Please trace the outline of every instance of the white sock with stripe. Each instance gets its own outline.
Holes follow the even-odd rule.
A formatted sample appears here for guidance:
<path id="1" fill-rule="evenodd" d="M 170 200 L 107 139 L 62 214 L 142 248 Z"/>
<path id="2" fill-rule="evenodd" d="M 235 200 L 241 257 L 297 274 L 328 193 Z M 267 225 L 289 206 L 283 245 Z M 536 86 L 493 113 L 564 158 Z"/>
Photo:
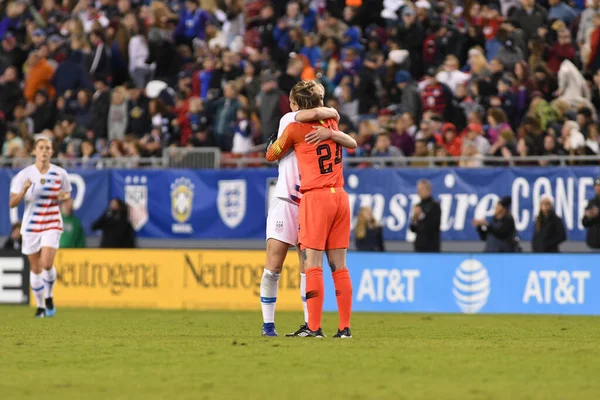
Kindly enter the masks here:
<path id="1" fill-rule="evenodd" d="M 37 308 L 45 308 L 44 301 L 44 284 L 42 276 L 42 273 L 36 275 L 32 270 L 30 273 L 30 283 L 34 297 L 36 301 Z"/>
<path id="2" fill-rule="evenodd" d="M 301 298 L 303 306 L 304 314 L 304 322 L 308 324 L 308 310 L 306 300 L 306 274 L 304 273 L 300 273 L 300 290 Z"/>
<path id="3" fill-rule="evenodd" d="M 278 290 L 278 282 L 281 275 L 272 272 L 266 269 L 264 269 L 261 281 L 260 291 L 262 314 L 264 323 L 274 323 L 275 309 Z"/>
<path id="4" fill-rule="evenodd" d="M 53 265 L 50 270 L 43 270 L 42 275 L 43 280 L 44 284 L 44 298 L 49 298 L 53 297 L 53 290 L 55 283 L 57 275 L 56 269 Z"/>

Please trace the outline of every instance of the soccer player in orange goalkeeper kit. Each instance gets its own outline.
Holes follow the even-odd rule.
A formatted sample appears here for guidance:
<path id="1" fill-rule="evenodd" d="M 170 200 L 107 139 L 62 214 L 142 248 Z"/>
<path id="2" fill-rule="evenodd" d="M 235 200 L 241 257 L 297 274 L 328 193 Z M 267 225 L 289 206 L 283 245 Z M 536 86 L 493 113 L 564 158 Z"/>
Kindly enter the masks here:
<path id="1" fill-rule="evenodd" d="M 334 136 L 344 135 L 339 131 L 335 120 L 325 120 L 317 128 L 311 124 L 295 122 L 290 124 L 279 138 L 268 148 L 266 157 L 270 162 L 280 158 L 293 148 L 297 156 L 300 170 L 302 198 L 299 211 L 299 242 L 306 267 L 306 298 L 308 310 L 308 328 L 312 337 L 325 337 L 321 327 L 324 296 L 324 285 L 322 267 L 324 251 L 332 273 L 335 287 L 339 318 L 338 332 L 333 337 L 340 338 L 351 338 L 350 322 L 352 303 L 352 284 L 346 264 L 346 254 L 350 238 L 351 221 L 349 199 L 344 189 L 342 154 L 342 146 L 330 139 Z M 318 82 L 299 82 L 292 90 L 290 97 L 291 110 L 316 108 L 322 100 L 312 89 Z M 345 147 L 356 148 L 356 142 L 349 137 Z"/>

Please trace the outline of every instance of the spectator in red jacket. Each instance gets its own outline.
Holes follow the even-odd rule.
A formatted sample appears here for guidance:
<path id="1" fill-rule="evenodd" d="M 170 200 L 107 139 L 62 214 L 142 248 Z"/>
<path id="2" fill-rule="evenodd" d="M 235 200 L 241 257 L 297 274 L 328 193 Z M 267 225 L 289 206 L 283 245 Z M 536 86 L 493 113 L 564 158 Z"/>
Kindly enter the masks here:
<path id="1" fill-rule="evenodd" d="M 451 123 L 444 123 L 441 134 L 436 135 L 436 140 L 438 145 L 444 147 L 449 155 L 456 157 L 461 156 L 462 139 L 458 136 L 457 129 L 455 125 Z"/>

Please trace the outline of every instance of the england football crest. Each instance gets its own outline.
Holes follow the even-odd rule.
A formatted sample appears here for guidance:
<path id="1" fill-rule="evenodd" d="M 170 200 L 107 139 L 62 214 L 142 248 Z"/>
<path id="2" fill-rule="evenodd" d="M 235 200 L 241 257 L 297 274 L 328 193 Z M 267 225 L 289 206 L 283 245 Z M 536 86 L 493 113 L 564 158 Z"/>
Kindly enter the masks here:
<path id="1" fill-rule="evenodd" d="M 235 228 L 241 223 L 245 216 L 246 208 L 246 181 L 241 179 L 239 180 L 222 180 L 218 182 L 218 195 L 217 202 L 219 214 L 224 224 L 231 229 Z"/>
<path id="2" fill-rule="evenodd" d="M 191 233 L 192 229 L 191 225 L 186 223 L 191 218 L 194 193 L 194 186 L 188 178 L 180 177 L 171 184 L 171 210 L 172 216 L 177 223 L 172 225 L 172 229 L 173 233 Z"/>
<path id="3" fill-rule="evenodd" d="M 149 218 L 148 209 L 148 189 L 146 185 L 148 179 L 144 176 L 127 176 L 125 182 L 125 201 L 129 208 L 129 218 L 132 225 L 135 230 L 138 231 L 147 223 Z"/>

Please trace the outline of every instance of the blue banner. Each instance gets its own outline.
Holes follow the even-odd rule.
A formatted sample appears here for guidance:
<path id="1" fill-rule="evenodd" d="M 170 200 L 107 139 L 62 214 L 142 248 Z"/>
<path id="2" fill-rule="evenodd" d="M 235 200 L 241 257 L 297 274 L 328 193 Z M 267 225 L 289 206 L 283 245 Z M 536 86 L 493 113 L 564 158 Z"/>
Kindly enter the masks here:
<path id="1" fill-rule="evenodd" d="M 447 254 L 439 255 L 367 253 L 348 253 L 347 263 L 353 284 L 353 311 L 388 312 L 496 313 L 600 315 L 600 254 L 577 254 L 539 255 L 529 254 L 497 255 Z M 325 277 L 325 297 L 324 310 L 337 311 L 334 286 L 331 277 Z"/>
<path id="2" fill-rule="evenodd" d="M 585 231 L 581 222 L 588 199 L 594 196 L 593 181 L 600 173 L 600 167 L 584 167 L 555 168 L 424 169 L 347 169 L 346 174 L 346 189 L 349 194 L 354 219 L 362 206 L 372 207 L 374 216 L 384 224 L 384 237 L 388 240 L 414 240 L 408 227 L 413 207 L 420 202 L 415 189 L 419 179 L 428 179 L 433 183 L 434 195 L 441 203 L 442 213 L 441 227 L 443 240 L 478 240 L 477 233 L 471 225 L 472 218 L 491 218 L 496 203 L 501 196 L 513 196 L 512 211 L 522 240 L 531 240 L 541 197 L 546 193 L 553 196 L 557 213 L 564 221 L 569 240 L 585 240 Z M 163 238 L 234 239 L 261 239 L 265 238 L 266 212 L 277 169 L 249 169 L 245 170 L 109 170 L 101 171 L 79 170 L 69 171 L 75 190 L 75 209 L 86 230 L 106 208 L 111 197 L 123 198 L 130 207 L 131 221 L 140 237 Z M 0 185 L 6 190 L 0 197 L 0 235 L 8 234 L 11 221 L 17 220 L 23 211 L 8 211 L 8 187 L 16 171 L 2 170 L 0 174 Z"/>

